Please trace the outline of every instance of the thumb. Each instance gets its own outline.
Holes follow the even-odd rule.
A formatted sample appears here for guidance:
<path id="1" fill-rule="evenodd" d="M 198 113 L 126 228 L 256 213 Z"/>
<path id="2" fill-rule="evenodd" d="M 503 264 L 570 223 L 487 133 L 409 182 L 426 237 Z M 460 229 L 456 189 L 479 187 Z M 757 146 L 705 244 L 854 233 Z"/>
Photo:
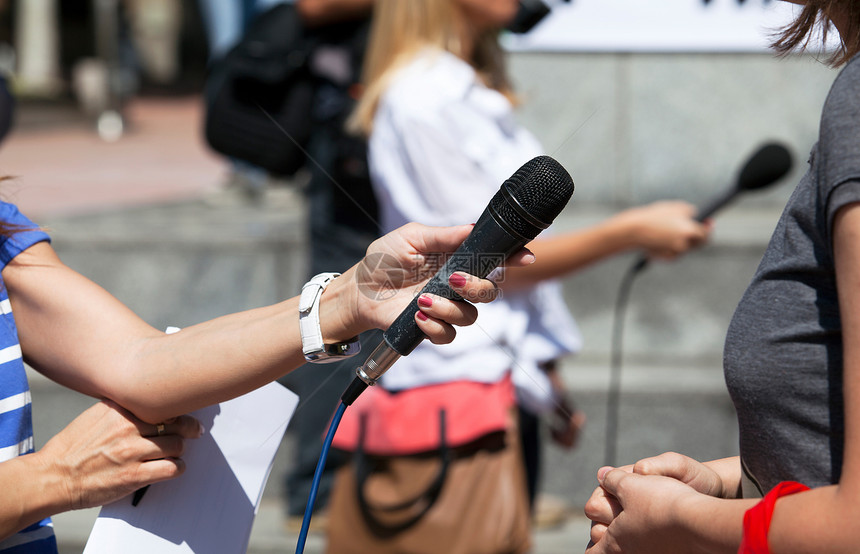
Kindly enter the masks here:
<path id="1" fill-rule="evenodd" d="M 625 470 L 609 467 L 603 467 L 598 472 L 598 480 L 601 486 L 606 492 L 614 497 L 623 505 L 623 493 L 621 490 L 623 482 L 627 479 L 632 478 L 636 478 L 637 476 Z"/>

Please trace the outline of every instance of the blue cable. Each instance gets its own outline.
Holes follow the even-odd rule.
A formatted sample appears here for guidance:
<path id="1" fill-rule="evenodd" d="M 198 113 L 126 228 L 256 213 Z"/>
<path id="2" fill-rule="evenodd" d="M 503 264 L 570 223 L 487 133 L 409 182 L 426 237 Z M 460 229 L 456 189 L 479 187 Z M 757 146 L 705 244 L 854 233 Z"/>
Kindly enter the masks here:
<path id="1" fill-rule="evenodd" d="M 335 433 L 348 404 L 342 402 L 335 413 L 322 446 L 321 454 L 316 467 L 306 508 L 301 529 L 298 538 L 296 550 L 296 554 L 303 553 L 312 515 L 313 509 L 318 491 L 323 471 L 331 444 Z"/>

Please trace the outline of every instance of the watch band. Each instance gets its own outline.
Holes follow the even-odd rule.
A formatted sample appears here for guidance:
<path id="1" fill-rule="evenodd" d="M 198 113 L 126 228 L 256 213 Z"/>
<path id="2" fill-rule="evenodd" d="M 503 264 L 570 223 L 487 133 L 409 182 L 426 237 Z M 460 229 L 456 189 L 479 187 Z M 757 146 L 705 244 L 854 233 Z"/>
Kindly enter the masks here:
<path id="1" fill-rule="evenodd" d="M 315 276 L 303 286 L 299 302 L 299 320 L 303 351 L 304 356 L 307 361 L 317 363 L 333 362 L 357 354 L 360 350 L 360 344 L 356 336 L 344 342 L 331 344 L 324 344 L 320 327 L 319 308 L 320 298 L 326 287 L 334 278 L 338 277 L 341 273 L 322 273 Z"/>

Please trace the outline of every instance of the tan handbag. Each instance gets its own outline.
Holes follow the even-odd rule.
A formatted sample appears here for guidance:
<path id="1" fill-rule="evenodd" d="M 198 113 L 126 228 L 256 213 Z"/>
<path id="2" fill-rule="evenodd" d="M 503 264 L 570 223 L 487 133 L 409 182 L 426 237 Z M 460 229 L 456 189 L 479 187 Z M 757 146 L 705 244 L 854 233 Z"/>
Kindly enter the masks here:
<path id="1" fill-rule="evenodd" d="M 514 413 L 507 431 L 488 434 L 468 444 L 455 447 L 446 447 L 443 411 L 440 415 L 440 448 L 435 452 L 397 456 L 371 456 L 356 452 L 351 463 L 339 469 L 329 507 L 328 552 L 332 554 L 373 553 L 517 554 L 528 552 L 530 548 L 529 510 L 524 473 Z"/>

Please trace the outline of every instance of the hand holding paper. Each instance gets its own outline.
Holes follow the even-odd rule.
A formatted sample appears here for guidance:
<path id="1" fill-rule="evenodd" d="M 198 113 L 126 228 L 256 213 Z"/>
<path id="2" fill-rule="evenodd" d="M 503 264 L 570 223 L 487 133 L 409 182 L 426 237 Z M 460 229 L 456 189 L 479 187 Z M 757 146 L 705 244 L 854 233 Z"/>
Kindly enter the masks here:
<path id="1" fill-rule="evenodd" d="M 299 398 L 275 382 L 241 397 L 193 412 L 206 431 L 200 439 L 187 441 L 184 457 L 187 467 L 186 472 L 178 479 L 153 484 L 137 507 L 131 505 L 131 495 L 102 508 L 83 554 L 111 554 L 122 552 L 127 554 L 218 553 L 245 553 L 252 525 L 275 454 Z"/>

